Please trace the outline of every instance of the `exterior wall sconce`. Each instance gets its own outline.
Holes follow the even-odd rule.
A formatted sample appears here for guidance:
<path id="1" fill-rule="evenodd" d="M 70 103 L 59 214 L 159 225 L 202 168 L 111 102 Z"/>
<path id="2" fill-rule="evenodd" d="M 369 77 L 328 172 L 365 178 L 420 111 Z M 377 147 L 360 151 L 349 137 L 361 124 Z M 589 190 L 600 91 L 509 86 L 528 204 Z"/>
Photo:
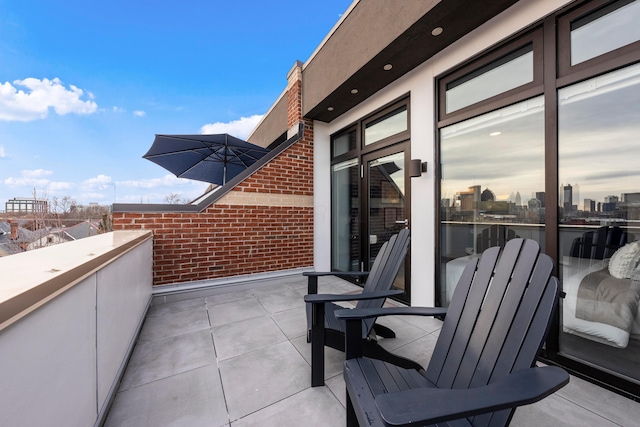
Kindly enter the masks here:
<path id="1" fill-rule="evenodd" d="M 421 177 L 422 173 L 427 171 L 427 162 L 422 162 L 421 159 L 412 159 L 411 161 L 410 159 L 409 172 L 411 178 L 417 177 Z"/>

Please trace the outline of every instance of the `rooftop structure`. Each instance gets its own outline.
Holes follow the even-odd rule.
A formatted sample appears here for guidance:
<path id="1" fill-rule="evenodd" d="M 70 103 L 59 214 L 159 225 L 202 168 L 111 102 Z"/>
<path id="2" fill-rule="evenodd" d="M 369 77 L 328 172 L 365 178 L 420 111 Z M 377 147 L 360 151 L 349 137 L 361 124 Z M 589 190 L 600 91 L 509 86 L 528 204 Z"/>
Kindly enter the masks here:
<path id="1" fill-rule="evenodd" d="M 27 274 L 32 284 L 0 301 L 0 368 L 19 392 L 4 397 L 0 417 L 42 416 L 39 420 L 84 425 L 109 418 L 116 424 L 130 417 L 156 416 L 169 420 L 162 410 L 176 404 L 176 414 L 198 399 L 179 400 L 193 389 L 215 390 L 218 408 L 221 386 L 228 413 L 215 420 L 239 425 L 287 416 L 308 394 L 322 394 L 323 415 L 342 401 L 339 370 L 325 379 L 326 387 L 317 393 L 302 387 L 305 363 L 299 330 L 304 321 L 294 310 L 302 308 L 300 286 L 287 281 L 306 270 L 367 270 L 382 244 L 402 226 L 411 229 L 411 250 L 394 286 L 404 291 L 399 303 L 421 306 L 446 305 L 466 262 L 480 253 L 479 238 L 496 227 L 504 233 L 537 240 L 553 261 L 565 295 L 542 355 L 544 363 L 560 364 L 591 383 L 576 379 L 552 400 L 516 412 L 520 424 L 579 425 L 634 424 L 640 397 L 640 317 L 635 290 L 639 266 L 621 259 L 638 260 L 640 232 L 637 203 L 612 201 L 611 194 L 637 194 L 640 131 L 634 111 L 640 99 L 640 42 L 634 29 L 640 16 L 640 1 L 568 0 L 475 2 L 470 0 L 371 2 L 355 0 L 307 62 L 296 61 L 287 76 L 286 88 L 247 140 L 272 151 L 226 184 L 187 205 L 113 205 L 115 236 L 130 236 L 121 242 L 104 242 L 105 235 L 90 238 L 83 244 L 103 243 L 94 249 L 72 241 L 83 251 L 63 257 L 49 247 L 17 265 L 0 259 L 0 267 L 11 286 L 25 286 L 21 275 Z M 258 364 L 266 374 L 279 375 L 275 360 L 287 360 L 294 373 L 274 389 L 228 377 Z M 437 331 L 410 325 L 403 345 L 402 334 L 393 344 L 410 356 L 424 357 L 415 347 L 427 348 Z M 625 290 L 624 308 L 602 315 L 610 301 L 585 298 L 596 286 Z M 259 312 L 269 332 L 254 336 L 236 323 L 253 319 L 231 316 Z M 541 209 L 510 208 L 516 194 L 540 194 Z M 480 215 L 483 188 L 493 191 L 499 212 Z M 33 386 L 32 382 L 81 388 L 61 393 Z M 278 279 L 274 293 L 251 285 L 264 278 Z M 607 257 L 594 256 L 594 251 L 571 251 L 577 245 L 606 248 Z M 201 360 L 176 371 L 188 351 Z M 203 353 L 188 346 L 171 346 L 194 336 Z M 220 383 L 198 383 L 193 371 L 202 368 L 204 382 L 220 377 Z M 584 213 L 582 200 L 597 200 L 595 211 Z M 226 311 L 227 331 L 215 318 Z M 134 412 L 145 404 L 159 411 Z M 69 401 L 50 401 L 58 395 L 70 396 Z M 242 398 L 255 391 L 255 404 Z M 607 236 L 625 236 L 612 245 Z M 64 260 L 74 260 L 79 266 L 68 268 Z M 158 404 L 144 399 L 159 395 Z"/>

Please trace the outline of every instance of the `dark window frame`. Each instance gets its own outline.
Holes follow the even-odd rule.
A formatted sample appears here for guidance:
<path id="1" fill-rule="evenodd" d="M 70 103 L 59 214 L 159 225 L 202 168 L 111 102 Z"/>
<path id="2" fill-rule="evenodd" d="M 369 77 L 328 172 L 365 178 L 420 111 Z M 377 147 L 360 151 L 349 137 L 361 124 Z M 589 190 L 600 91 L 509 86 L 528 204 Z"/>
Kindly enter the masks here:
<path id="1" fill-rule="evenodd" d="M 558 116 L 557 91 L 562 88 L 640 62 L 640 40 L 572 66 L 571 65 L 571 33 L 572 23 L 586 18 L 595 19 L 611 8 L 616 9 L 616 0 L 582 0 L 570 4 L 533 23 L 525 29 L 481 52 L 435 78 L 436 92 L 434 99 L 435 123 L 435 160 L 437 165 L 441 163 L 440 148 L 440 129 L 445 127 L 542 94 L 545 100 L 545 190 L 548 203 L 545 215 L 546 234 L 544 251 L 555 260 L 554 276 L 558 276 L 559 242 L 558 209 L 551 208 L 558 203 Z M 534 82 L 519 87 L 447 114 L 445 110 L 445 91 L 448 84 L 505 56 L 523 46 L 529 40 L 534 40 Z M 635 400 L 640 400 L 640 385 L 634 381 L 625 379 L 560 352 L 560 314 L 559 309 L 551 326 L 542 356 L 545 361 L 562 365 L 577 375 L 595 382 L 604 387 Z M 437 170 L 434 182 L 435 190 L 434 206 L 436 206 L 435 241 L 440 242 L 441 211 L 440 206 L 440 182 L 441 172 Z M 441 278 L 439 257 L 441 249 L 437 242 L 434 261 L 436 278 Z M 439 304 L 440 288 L 435 288 L 435 300 Z"/>
<path id="2" fill-rule="evenodd" d="M 542 28 L 538 27 L 513 37 L 496 48 L 492 48 L 453 70 L 437 78 L 438 102 L 436 109 L 438 115 L 437 120 L 438 128 L 470 118 L 538 95 L 543 92 L 543 35 Z M 533 81 L 462 108 L 446 114 L 446 91 L 450 85 L 473 76 L 479 72 L 494 68 L 502 64 L 517 52 L 530 46 L 533 53 Z"/>
<path id="3" fill-rule="evenodd" d="M 362 173 L 363 163 L 363 158 L 372 152 L 385 152 L 397 145 L 406 144 L 404 151 L 406 152 L 405 167 L 408 171 L 410 158 L 411 116 L 411 100 L 410 93 L 406 93 L 334 133 L 329 136 L 331 153 L 330 167 L 355 158 Z M 364 138 L 365 126 L 405 106 L 407 113 L 407 130 L 400 132 L 368 145 L 364 145 Z M 334 139 L 355 130 L 356 132 L 356 148 L 334 157 L 333 144 Z M 358 190 L 360 201 L 360 216 L 362 221 L 364 205 L 362 198 L 366 190 L 363 186 L 363 179 L 359 180 Z M 411 180 L 406 180 L 405 185 L 406 196 L 410 201 L 411 187 Z M 411 287 L 409 282 L 405 294 L 410 298 Z M 364 250 L 364 242 L 360 241 L 361 257 Z M 333 174 L 331 173 L 330 189 L 333 190 Z M 331 237 L 331 251 L 335 251 L 333 239 Z M 366 224 L 361 222 L 360 229 L 364 229 Z M 407 217 L 411 221 L 410 212 L 406 212 Z M 406 258 L 410 265 L 410 253 Z M 330 206 L 331 212 L 334 206 Z M 331 226 L 333 229 L 333 217 Z M 330 198 L 333 200 L 333 193 Z"/>
<path id="4" fill-rule="evenodd" d="M 331 164 L 341 163 L 342 161 L 350 159 L 357 156 L 359 151 L 358 147 L 360 146 L 360 132 L 358 132 L 357 124 L 354 124 L 330 136 L 331 158 Z M 334 141 L 338 138 L 355 131 L 356 139 L 356 144 L 355 148 L 343 153 L 336 156 L 334 153 Z"/>
<path id="5" fill-rule="evenodd" d="M 408 98 L 406 98 L 399 102 L 395 102 L 391 105 L 382 108 L 360 122 L 361 131 L 360 144 L 362 152 L 368 152 L 373 150 L 377 150 L 388 145 L 392 145 L 399 142 L 409 139 L 410 135 L 410 104 Z M 404 109 L 407 114 L 407 130 L 389 136 L 380 140 L 367 144 L 366 145 L 365 133 L 367 126 L 379 123 L 395 115 L 394 113 L 398 113 Z"/>
<path id="6" fill-rule="evenodd" d="M 574 23 L 581 21 L 580 25 L 585 25 L 629 3 L 633 0 L 593 0 L 559 16 L 557 21 L 558 45 L 557 67 L 558 71 L 558 87 L 564 86 L 596 76 L 640 61 L 640 41 L 635 42 L 571 66 L 571 33 Z"/>

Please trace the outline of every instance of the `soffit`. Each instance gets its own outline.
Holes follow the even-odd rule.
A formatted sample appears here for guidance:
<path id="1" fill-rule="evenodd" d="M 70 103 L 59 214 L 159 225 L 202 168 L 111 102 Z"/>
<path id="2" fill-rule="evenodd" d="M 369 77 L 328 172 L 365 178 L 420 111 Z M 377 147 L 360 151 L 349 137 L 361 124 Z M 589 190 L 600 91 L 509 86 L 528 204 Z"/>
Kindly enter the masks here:
<path id="1" fill-rule="evenodd" d="M 519 0 L 493 0 L 489 2 L 470 0 L 408 0 L 404 1 L 375 2 L 361 1 L 319 50 L 303 70 L 303 115 L 308 118 L 325 122 L 329 122 L 410 71 L 463 36 L 516 3 Z M 445 32 L 435 38 L 431 33 L 435 27 L 443 27 Z M 383 67 L 387 64 L 392 64 L 393 68 L 387 72 Z M 357 94 L 350 93 L 354 88 L 358 90 Z"/>

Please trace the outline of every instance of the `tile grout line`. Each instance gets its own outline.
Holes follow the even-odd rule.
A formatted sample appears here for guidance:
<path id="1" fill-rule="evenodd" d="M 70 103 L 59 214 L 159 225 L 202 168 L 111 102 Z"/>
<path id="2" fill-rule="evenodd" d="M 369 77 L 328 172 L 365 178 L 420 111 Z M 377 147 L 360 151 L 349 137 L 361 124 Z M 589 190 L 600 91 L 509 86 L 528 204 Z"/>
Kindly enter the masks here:
<path id="1" fill-rule="evenodd" d="M 216 368 L 220 383 L 221 390 L 227 415 L 228 425 L 230 427 L 231 425 L 230 413 L 227 400 L 221 373 L 215 341 L 213 334 L 213 327 L 211 323 L 211 319 L 209 313 L 209 307 L 205 297 L 205 307 L 207 314 L 207 318 L 209 325 L 209 330 L 213 348 L 216 364 Z M 214 305 L 210 306 L 213 307 Z"/>

